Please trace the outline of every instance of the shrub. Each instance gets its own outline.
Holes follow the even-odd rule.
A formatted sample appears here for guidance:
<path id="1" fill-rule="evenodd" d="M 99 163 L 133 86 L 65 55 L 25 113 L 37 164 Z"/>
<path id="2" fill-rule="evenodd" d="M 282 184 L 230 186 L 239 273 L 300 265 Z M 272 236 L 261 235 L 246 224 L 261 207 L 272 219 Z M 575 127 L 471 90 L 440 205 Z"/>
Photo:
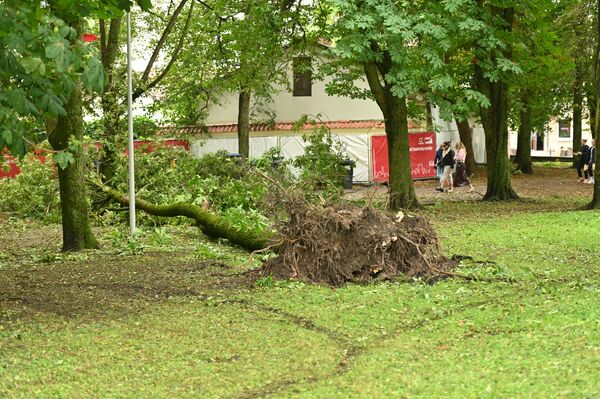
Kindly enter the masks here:
<path id="1" fill-rule="evenodd" d="M 21 217 L 40 219 L 49 222 L 60 222 L 60 201 L 58 181 L 54 164 L 51 158 L 46 158 L 45 162 L 41 162 L 38 158 L 32 155 L 28 155 L 17 163 L 22 172 L 13 179 L 0 179 L 0 211 L 13 213 Z"/>
<path id="2" fill-rule="evenodd" d="M 306 143 L 304 154 L 295 158 L 292 164 L 300 170 L 299 179 L 299 183 L 304 185 L 307 189 L 307 195 L 312 198 L 317 194 L 334 201 L 340 198 L 343 192 L 343 183 L 346 170 L 342 163 L 347 157 L 345 151 L 341 142 L 333 138 L 329 129 L 322 123 L 318 125 L 314 121 L 310 121 L 305 118 L 296 123 L 296 127 L 298 128 L 308 122 L 315 124 L 315 129 L 311 132 L 302 136 Z"/>
<path id="3" fill-rule="evenodd" d="M 154 151 L 136 151 L 136 191 L 138 196 L 156 204 L 169 204 L 179 202 L 186 202 L 198 205 L 209 204 L 211 211 L 237 219 L 240 224 L 258 226 L 266 222 L 255 213 L 269 184 L 259 176 L 248 172 L 248 167 L 239 160 L 229 158 L 226 152 L 207 155 L 201 158 L 195 157 L 184 150 L 153 144 Z M 127 192 L 127 158 L 123 157 L 119 159 L 114 185 L 120 192 Z M 165 223 L 175 223 L 172 219 L 141 216 L 140 222 L 153 225 Z M 243 216 L 247 214 L 247 221 Z"/>

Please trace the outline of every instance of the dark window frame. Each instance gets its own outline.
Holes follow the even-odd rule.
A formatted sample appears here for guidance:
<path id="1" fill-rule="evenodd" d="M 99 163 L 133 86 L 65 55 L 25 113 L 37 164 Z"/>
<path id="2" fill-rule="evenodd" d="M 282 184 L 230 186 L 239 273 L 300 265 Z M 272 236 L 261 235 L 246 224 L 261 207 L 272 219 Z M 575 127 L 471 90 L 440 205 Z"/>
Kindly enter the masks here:
<path id="1" fill-rule="evenodd" d="M 312 60 L 310 57 L 302 56 L 294 58 L 293 63 L 293 97 L 312 97 Z"/>
<path id="2" fill-rule="evenodd" d="M 571 121 L 566 119 L 563 119 L 558 121 L 558 135 L 559 139 L 570 139 L 572 136 Z M 563 131 L 568 131 L 568 135 L 564 135 Z"/>

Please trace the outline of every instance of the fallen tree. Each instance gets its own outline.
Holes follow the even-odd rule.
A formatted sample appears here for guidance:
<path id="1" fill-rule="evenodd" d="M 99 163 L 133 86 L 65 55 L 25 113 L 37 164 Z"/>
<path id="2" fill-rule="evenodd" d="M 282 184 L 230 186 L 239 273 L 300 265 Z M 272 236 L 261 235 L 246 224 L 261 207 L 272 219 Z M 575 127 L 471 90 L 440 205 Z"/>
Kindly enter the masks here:
<path id="1" fill-rule="evenodd" d="M 194 220 L 204 234 L 213 239 L 223 238 L 250 251 L 255 251 L 267 248 L 274 234 L 267 230 L 260 232 L 245 230 L 241 230 L 222 217 L 204 209 L 200 206 L 183 202 L 165 205 L 154 204 L 143 199 L 136 198 L 136 208 L 154 216 L 167 217 L 176 217 L 180 216 L 189 218 Z M 114 189 L 97 182 L 92 183 L 99 188 L 110 198 L 125 206 L 129 206 L 129 200 L 128 196 Z"/>
<path id="2" fill-rule="evenodd" d="M 280 279 L 295 279 L 310 282 L 337 286 L 350 282 L 359 283 L 400 278 L 422 278 L 429 282 L 443 277 L 458 276 L 451 271 L 459 262 L 442 256 L 437 235 L 425 218 L 405 216 L 402 212 L 395 214 L 369 207 L 363 208 L 350 205 L 330 205 L 323 198 L 320 204 L 311 203 L 298 187 L 286 189 L 276 180 L 260 172 L 254 171 L 272 184 L 273 191 L 265 199 L 275 220 L 275 231 L 266 229 L 261 232 L 253 231 L 241 231 L 227 220 L 197 205 L 181 202 L 168 205 L 158 205 L 142 199 L 136 199 L 136 207 L 151 215 L 163 217 L 183 216 L 195 220 L 204 233 L 212 238 L 224 238 L 254 253 L 272 251 L 277 255 L 266 261 L 260 269 L 251 272 L 255 277 L 270 276 Z M 129 205 L 128 196 L 95 180 L 95 185 L 101 189 L 107 196 L 123 205 Z"/>

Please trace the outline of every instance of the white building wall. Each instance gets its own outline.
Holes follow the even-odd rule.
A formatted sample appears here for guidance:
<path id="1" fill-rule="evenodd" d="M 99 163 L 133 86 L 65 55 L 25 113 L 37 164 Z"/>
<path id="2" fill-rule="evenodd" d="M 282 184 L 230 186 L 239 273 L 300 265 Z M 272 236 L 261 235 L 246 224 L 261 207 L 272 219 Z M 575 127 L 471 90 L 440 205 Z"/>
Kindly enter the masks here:
<path id="1" fill-rule="evenodd" d="M 535 150 L 532 146 L 532 157 L 571 157 L 573 153 L 573 125 L 572 120 L 570 126 L 570 137 L 560 137 L 559 132 L 559 118 L 553 118 L 550 122 L 547 131 L 542 135 L 541 140 L 543 142 L 544 150 Z M 509 140 L 511 156 L 512 155 L 516 154 L 518 139 L 518 132 L 511 130 Z M 592 136 L 589 124 L 589 121 L 584 119 L 582 133 L 582 138 L 588 140 L 588 144 L 591 145 Z M 537 139 L 537 133 L 532 133 L 532 141 Z"/>
<path id="2" fill-rule="evenodd" d="M 268 109 L 276 115 L 276 122 L 295 122 L 305 115 L 315 116 L 321 113 L 321 118 L 325 121 L 358 120 L 382 120 L 383 116 L 378 106 L 374 101 L 368 100 L 353 99 L 346 97 L 326 95 L 325 86 L 332 78 L 328 78 L 323 81 L 313 80 L 312 96 L 302 97 L 294 97 L 292 93 L 282 87 L 274 88 L 273 100 Z M 237 124 L 238 108 L 238 93 L 230 93 L 221 97 L 218 104 L 214 104 L 209 107 L 208 117 L 205 123 L 209 125 L 224 124 Z M 365 88 L 369 87 L 365 81 L 358 81 L 357 86 Z M 255 99 L 251 103 L 251 110 L 256 103 Z M 293 79 L 290 74 L 289 79 Z"/>
<path id="3" fill-rule="evenodd" d="M 455 121 L 450 122 L 443 120 L 440 116 L 439 109 L 435 107 L 432 110 L 432 119 L 438 145 L 445 141 L 450 141 L 454 143 L 460 141 L 460 137 L 457 126 Z M 482 126 L 471 119 L 470 124 L 473 131 L 473 147 L 476 163 L 485 163 L 486 158 L 485 149 L 485 135 Z"/>

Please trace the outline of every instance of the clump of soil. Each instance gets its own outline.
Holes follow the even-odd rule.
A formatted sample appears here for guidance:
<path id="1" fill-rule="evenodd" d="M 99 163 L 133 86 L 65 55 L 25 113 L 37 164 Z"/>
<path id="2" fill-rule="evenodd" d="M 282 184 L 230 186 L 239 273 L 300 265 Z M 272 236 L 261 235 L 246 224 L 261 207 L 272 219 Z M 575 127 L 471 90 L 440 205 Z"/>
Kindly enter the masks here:
<path id="1" fill-rule="evenodd" d="M 278 223 L 277 228 L 278 234 L 276 248 L 277 256 L 264 263 L 261 274 L 281 279 L 295 279 L 336 286 L 349 282 L 362 283 L 380 279 L 391 279 L 401 276 L 410 278 L 419 277 L 429 280 L 443 277 L 457 262 L 448 259 L 441 255 L 438 237 L 427 220 L 421 217 L 409 217 L 402 214 L 395 215 L 369 207 L 361 208 L 350 206 L 316 206 L 304 200 L 293 200 L 289 198 L 283 203 L 288 218 Z"/>

